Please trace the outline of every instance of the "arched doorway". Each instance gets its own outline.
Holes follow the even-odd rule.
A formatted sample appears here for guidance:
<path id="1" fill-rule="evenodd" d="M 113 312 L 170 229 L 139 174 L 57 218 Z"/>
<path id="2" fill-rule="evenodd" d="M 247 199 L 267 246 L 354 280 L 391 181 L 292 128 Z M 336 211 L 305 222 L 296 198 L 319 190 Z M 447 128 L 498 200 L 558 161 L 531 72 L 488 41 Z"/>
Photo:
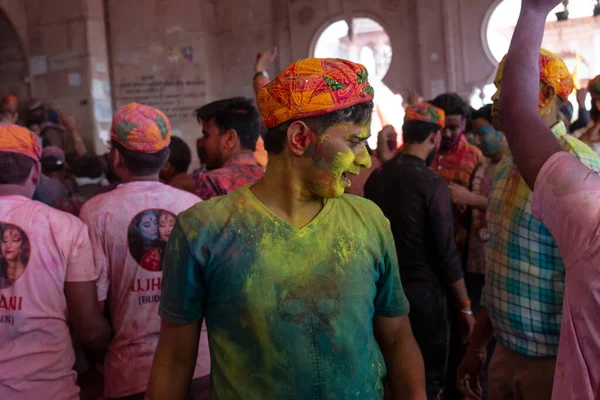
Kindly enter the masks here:
<path id="1" fill-rule="evenodd" d="M 371 148 L 375 149 L 377 144 L 377 133 L 384 125 L 392 124 L 399 133 L 403 123 L 404 113 L 401 96 L 394 93 L 383 83 L 383 79 L 388 71 L 390 66 L 393 54 L 389 36 L 381 24 L 369 17 L 358 16 L 348 21 L 342 19 L 336 20 L 330 23 L 317 35 L 312 52 L 315 57 L 328 57 L 343 58 L 363 64 L 369 72 L 369 80 L 375 91 L 375 107 L 371 127 L 372 135 L 368 142 Z"/>
<path id="2" fill-rule="evenodd" d="M 569 12 L 568 20 L 558 21 L 556 13 L 565 10 L 561 4 L 549 14 L 546 24 L 543 47 L 557 54 L 563 58 L 573 75 L 577 88 L 586 88 L 589 80 L 600 73 L 600 25 L 593 16 L 593 2 L 588 0 L 570 0 L 568 8 Z M 491 6 L 482 28 L 483 44 L 491 60 L 497 64 L 507 53 L 518 17 L 521 4 L 521 0 L 497 0 Z M 490 82 L 487 86 L 475 89 L 471 104 L 476 108 L 480 103 L 489 103 L 495 91 L 494 85 Z M 571 100 L 575 108 L 574 116 L 577 116 L 577 103 L 573 93 Z"/>
<path id="3" fill-rule="evenodd" d="M 2 39 L 0 42 L 0 98 L 10 94 L 17 95 L 20 105 L 24 106 L 30 100 L 30 90 L 28 81 L 29 74 L 28 61 L 17 32 L 6 14 L 0 8 L 0 36 Z M 24 109 L 20 109 L 21 118 L 24 118 Z"/>

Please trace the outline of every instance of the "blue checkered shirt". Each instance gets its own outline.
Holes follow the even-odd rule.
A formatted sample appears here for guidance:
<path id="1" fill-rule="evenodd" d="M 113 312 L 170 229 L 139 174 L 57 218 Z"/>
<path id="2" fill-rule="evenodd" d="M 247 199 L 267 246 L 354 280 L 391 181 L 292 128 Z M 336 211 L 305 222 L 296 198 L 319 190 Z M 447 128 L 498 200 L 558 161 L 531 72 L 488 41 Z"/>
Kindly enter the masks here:
<path id="1" fill-rule="evenodd" d="M 483 303 L 487 308 L 493 325 L 496 338 L 504 346 L 516 352 L 529 356 L 556 356 L 558 351 L 565 278 L 565 269 L 558 246 L 544 224 L 532 217 L 531 212 L 532 193 L 521 177 L 510 155 L 504 158 L 496 169 L 487 208 L 488 227 L 491 235 Z M 564 149 L 591 169 L 600 172 L 600 159 L 587 145 L 567 134 L 564 124 L 560 122 L 551 129 Z"/>

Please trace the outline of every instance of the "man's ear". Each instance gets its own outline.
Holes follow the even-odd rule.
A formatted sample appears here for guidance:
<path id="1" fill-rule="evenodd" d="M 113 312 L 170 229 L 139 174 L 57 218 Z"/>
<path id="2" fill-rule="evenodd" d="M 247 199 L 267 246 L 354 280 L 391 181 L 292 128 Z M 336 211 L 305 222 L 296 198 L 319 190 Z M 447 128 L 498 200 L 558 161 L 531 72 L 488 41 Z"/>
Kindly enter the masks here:
<path id="1" fill-rule="evenodd" d="M 310 144 L 314 142 L 316 137 L 315 133 L 307 126 L 305 122 L 301 121 L 295 121 L 289 126 L 287 131 L 288 147 L 292 153 L 298 156 L 303 155 L 308 148 Z"/>
<path id="2" fill-rule="evenodd" d="M 31 169 L 30 175 L 30 179 L 33 184 L 33 185 L 37 186 L 38 185 L 40 181 L 41 169 L 41 164 L 38 162 L 36 162 Z"/>
<path id="3" fill-rule="evenodd" d="M 239 142 L 239 137 L 236 130 L 235 129 L 231 129 L 220 135 L 221 144 L 225 150 L 230 150 L 234 148 Z"/>
<path id="4" fill-rule="evenodd" d="M 550 85 L 542 85 L 544 86 L 540 89 L 539 98 L 539 103 L 538 105 L 540 110 L 545 108 L 548 107 L 555 98 L 556 94 L 556 91 L 554 87 Z"/>

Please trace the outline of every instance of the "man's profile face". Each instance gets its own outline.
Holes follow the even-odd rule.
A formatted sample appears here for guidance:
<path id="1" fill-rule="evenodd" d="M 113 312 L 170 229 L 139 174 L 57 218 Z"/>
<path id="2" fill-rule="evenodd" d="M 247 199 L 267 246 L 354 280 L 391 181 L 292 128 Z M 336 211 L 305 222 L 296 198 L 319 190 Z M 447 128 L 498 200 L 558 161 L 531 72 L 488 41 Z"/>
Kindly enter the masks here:
<path id="1" fill-rule="evenodd" d="M 198 155 L 200 160 L 204 162 L 207 170 L 219 169 L 223 164 L 223 155 L 222 140 L 223 138 L 218 127 L 214 122 L 214 119 L 209 121 L 202 121 L 202 129 L 203 137 L 199 139 L 197 144 L 198 148 Z"/>
<path id="2" fill-rule="evenodd" d="M 344 192 L 345 188 L 351 185 L 349 175 L 359 175 L 362 168 L 370 168 L 371 160 L 366 147 L 367 140 L 370 136 L 370 120 L 361 124 L 351 123 L 343 123 L 332 126 L 324 133 L 316 136 L 315 142 L 311 143 L 306 151 L 305 156 L 310 158 L 310 162 L 306 168 L 305 175 L 306 185 L 314 196 L 324 198 L 333 198 L 341 196 Z"/>
<path id="3" fill-rule="evenodd" d="M 465 120 L 462 115 L 446 115 L 445 126 L 442 130 L 442 136 L 440 148 L 441 151 L 447 151 L 453 148 L 458 142 L 462 136 L 464 132 L 465 126 Z"/>

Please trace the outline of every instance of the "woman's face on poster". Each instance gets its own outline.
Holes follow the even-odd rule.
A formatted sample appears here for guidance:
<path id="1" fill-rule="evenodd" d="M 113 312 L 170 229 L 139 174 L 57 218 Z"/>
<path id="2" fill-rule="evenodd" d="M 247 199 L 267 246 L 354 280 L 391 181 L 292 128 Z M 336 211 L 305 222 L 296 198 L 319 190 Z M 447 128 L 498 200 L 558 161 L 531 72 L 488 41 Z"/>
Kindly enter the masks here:
<path id="1" fill-rule="evenodd" d="M 175 224 L 175 217 L 169 213 L 164 212 L 160 214 L 159 223 L 159 234 L 161 240 L 166 242 Z"/>
<path id="2" fill-rule="evenodd" d="M 9 228 L 3 232 L 2 236 L 1 251 L 2 255 L 7 261 L 12 262 L 19 261 L 23 250 L 23 238 L 17 229 Z"/>
<path id="3" fill-rule="evenodd" d="M 139 226 L 139 230 L 141 235 L 143 239 L 148 240 L 153 240 L 158 239 L 158 221 L 155 212 L 147 212 L 141 217 Z"/>

